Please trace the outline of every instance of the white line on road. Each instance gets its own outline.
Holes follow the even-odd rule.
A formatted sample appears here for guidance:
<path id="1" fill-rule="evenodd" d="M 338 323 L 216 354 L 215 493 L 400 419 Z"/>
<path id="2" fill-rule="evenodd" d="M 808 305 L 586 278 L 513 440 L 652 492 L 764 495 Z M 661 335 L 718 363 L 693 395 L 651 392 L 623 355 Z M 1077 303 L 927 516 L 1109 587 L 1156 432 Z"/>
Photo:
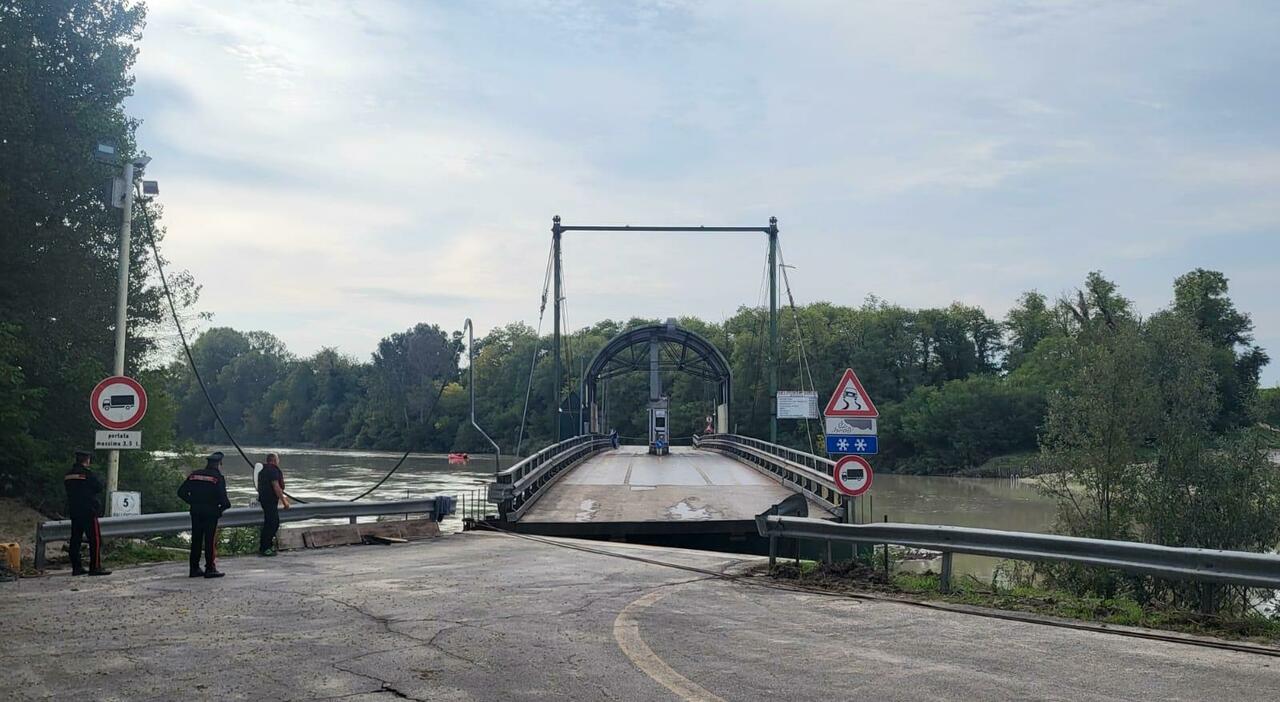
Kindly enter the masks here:
<path id="1" fill-rule="evenodd" d="M 668 593 L 662 590 L 654 590 L 629 603 L 619 614 L 615 620 L 613 628 L 614 637 L 623 652 L 640 670 L 687 702 L 725 702 L 722 697 L 717 696 L 676 672 L 645 643 L 639 631 L 638 616 Z"/>

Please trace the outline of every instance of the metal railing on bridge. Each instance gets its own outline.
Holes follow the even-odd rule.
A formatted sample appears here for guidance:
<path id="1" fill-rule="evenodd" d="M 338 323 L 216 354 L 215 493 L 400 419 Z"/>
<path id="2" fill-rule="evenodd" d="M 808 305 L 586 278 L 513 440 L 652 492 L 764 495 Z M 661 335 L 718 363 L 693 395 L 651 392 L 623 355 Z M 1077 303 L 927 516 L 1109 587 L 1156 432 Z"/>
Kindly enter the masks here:
<path id="1" fill-rule="evenodd" d="M 597 434 L 585 434 L 551 445 L 496 474 L 496 482 L 489 485 L 488 501 L 498 505 L 499 517 L 505 521 L 517 521 L 552 482 L 570 468 L 599 452 L 612 447 L 612 443 L 608 436 Z"/>
<path id="2" fill-rule="evenodd" d="M 963 527 L 894 523 L 842 524 L 818 519 L 762 515 L 756 518 L 759 534 L 770 539 L 770 563 L 775 562 L 778 538 L 789 538 L 860 544 L 891 544 L 941 552 L 943 558 L 941 570 L 943 591 L 949 590 L 951 573 L 951 554 L 960 553 L 1028 561 L 1051 561 L 1107 568 L 1177 580 L 1190 580 L 1280 590 L 1280 555 L 1207 549 L 1170 547 L 1143 543 Z"/>
<path id="3" fill-rule="evenodd" d="M 826 458 L 762 440 L 734 434 L 708 434 L 694 437 L 694 447 L 712 450 L 732 456 L 761 468 L 784 484 L 793 487 L 833 514 L 838 514 L 845 499 L 836 489 L 833 477 L 834 462 Z"/>
<path id="4" fill-rule="evenodd" d="M 354 524 L 355 517 L 406 514 L 423 514 L 438 522 L 456 511 L 456 498 L 446 495 L 437 495 L 415 499 L 381 502 L 354 502 L 350 501 L 297 503 L 289 509 L 279 511 L 280 522 L 293 522 L 317 519 L 350 518 Z M 172 512 L 100 518 L 100 534 L 105 537 L 130 537 L 175 534 L 190 530 L 191 526 L 189 512 Z M 70 538 L 71 525 L 69 520 L 43 522 L 37 526 L 35 550 L 35 567 L 42 570 L 45 565 L 45 547 L 48 542 L 65 541 Z M 263 520 L 263 513 L 260 507 L 231 508 L 224 512 L 219 522 L 220 527 L 260 526 Z"/>

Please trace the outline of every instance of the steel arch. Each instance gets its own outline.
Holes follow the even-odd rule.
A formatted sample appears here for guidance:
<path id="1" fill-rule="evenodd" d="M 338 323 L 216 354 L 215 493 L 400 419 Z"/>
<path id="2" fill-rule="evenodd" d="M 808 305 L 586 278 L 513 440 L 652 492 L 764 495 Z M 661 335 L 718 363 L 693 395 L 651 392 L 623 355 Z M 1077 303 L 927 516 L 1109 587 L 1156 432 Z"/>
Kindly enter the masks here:
<path id="1" fill-rule="evenodd" d="M 632 372 L 646 372 L 651 368 L 647 349 L 654 341 L 660 344 L 659 371 L 681 371 L 717 384 L 717 407 L 722 406 L 724 416 L 729 417 L 732 388 L 732 372 L 728 361 L 721 351 L 708 340 L 695 332 L 669 322 L 638 327 L 622 332 L 609 341 L 593 358 L 583 377 L 585 392 L 584 405 L 590 424 L 580 430 L 600 432 L 606 430 L 603 426 L 603 410 L 599 402 L 601 380 Z"/>

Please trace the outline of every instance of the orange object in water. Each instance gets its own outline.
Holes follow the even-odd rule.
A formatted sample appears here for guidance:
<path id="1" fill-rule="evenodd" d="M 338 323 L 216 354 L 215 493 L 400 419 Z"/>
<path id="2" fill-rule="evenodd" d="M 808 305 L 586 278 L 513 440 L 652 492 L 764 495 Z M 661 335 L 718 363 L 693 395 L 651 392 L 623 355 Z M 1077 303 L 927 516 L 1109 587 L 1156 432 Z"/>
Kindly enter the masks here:
<path id="1" fill-rule="evenodd" d="M 468 462 L 470 456 L 466 453 L 456 452 L 448 454 L 448 460 L 450 464 L 464 464 Z"/>
<path id="2" fill-rule="evenodd" d="M 15 543 L 0 544 L 0 555 L 7 564 L 9 569 L 15 573 L 20 571 L 21 559 L 21 552 L 20 545 Z"/>

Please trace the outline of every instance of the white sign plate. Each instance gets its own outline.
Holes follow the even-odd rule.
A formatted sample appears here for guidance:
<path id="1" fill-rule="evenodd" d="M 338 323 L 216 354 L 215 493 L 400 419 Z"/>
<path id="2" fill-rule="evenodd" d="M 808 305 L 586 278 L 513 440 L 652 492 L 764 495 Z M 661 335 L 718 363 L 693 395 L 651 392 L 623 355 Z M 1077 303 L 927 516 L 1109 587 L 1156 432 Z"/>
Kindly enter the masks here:
<path id="1" fill-rule="evenodd" d="M 142 448 L 142 431 L 117 431 L 97 430 L 95 434 L 95 449 L 111 449 L 122 450 Z"/>
<path id="2" fill-rule="evenodd" d="M 872 418 L 825 417 L 825 435 L 857 435 L 870 436 L 878 434 L 877 419 Z"/>
<path id="3" fill-rule="evenodd" d="M 777 395 L 777 418 L 782 419 L 815 419 L 819 418 L 818 397 L 816 392 L 778 390 Z"/>
<path id="4" fill-rule="evenodd" d="M 139 492 L 127 491 L 116 491 L 111 493 L 111 516 L 136 515 L 141 515 L 141 496 Z"/>

